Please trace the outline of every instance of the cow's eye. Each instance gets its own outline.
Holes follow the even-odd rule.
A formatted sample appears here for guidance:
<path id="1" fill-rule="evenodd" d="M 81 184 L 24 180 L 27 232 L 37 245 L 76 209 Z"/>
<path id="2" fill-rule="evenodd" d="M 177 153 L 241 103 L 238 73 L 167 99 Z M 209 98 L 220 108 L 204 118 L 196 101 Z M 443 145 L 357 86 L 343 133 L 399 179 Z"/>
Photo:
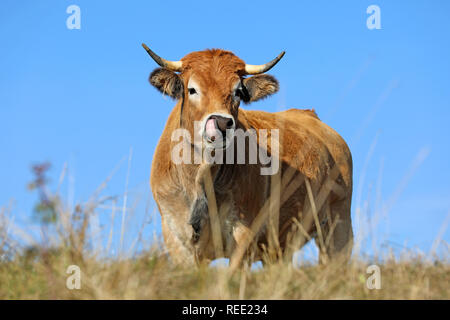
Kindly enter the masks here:
<path id="1" fill-rule="evenodd" d="M 190 95 L 192 95 L 197 94 L 197 90 L 196 92 L 195 88 L 188 88 L 188 91 Z"/>
<path id="2" fill-rule="evenodd" d="M 243 92 L 241 88 L 237 88 L 239 89 L 236 89 L 234 94 L 235 94 L 236 97 L 242 99 L 243 97 Z"/>
<path id="3" fill-rule="evenodd" d="M 237 87 L 235 91 L 234 90 L 234 95 L 236 100 L 240 100 L 245 102 L 249 101 L 249 95 L 247 90 L 246 87 L 242 86 Z"/>

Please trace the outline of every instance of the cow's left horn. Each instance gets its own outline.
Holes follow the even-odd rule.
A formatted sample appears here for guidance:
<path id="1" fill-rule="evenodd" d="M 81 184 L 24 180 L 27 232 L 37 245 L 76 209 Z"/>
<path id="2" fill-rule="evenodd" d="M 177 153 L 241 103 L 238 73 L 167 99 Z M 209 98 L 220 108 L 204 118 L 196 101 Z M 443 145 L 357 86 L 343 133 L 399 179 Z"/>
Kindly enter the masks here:
<path id="1" fill-rule="evenodd" d="M 143 47 L 155 62 L 162 67 L 174 71 L 180 72 L 182 68 L 182 61 L 172 61 L 166 60 L 162 58 L 153 52 L 146 44 L 142 43 Z"/>
<path id="2" fill-rule="evenodd" d="M 263 73 L 267 71 L 268 71 L 279 62 L 284 55 L 285 51 L 281 52 L 276 58 L 269 62 L 265 64 L 261 65 L 252 65 L 246 64 L 245 66 L 245 70 L 246 74 L 250 75 L 254 75 Z"/>

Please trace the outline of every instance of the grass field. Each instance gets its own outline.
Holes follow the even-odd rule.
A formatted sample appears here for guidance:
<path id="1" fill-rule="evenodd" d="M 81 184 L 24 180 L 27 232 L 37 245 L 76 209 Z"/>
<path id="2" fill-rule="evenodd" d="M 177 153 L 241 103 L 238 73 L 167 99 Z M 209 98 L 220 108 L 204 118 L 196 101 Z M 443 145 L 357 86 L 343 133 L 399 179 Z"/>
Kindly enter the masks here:
<path id="1" fill-rule="evenodd" d="M 50 252 L 42 250 L 21 255 L 0 264 L 0 299 L 449 299 L 450 266 L 441 262 L 427 263 L 419 259 L 391 260 L 378 264 L 381 272 L 381 289 L 368 289 L 366 282 L 370 275 L 366 272 L 368 263 L 354 259 L 349 265 L 336 264 L 327 266 L 307 265 L 298 268 L 286 263 L 269 265 L 263 269 L 253 270 L 241 270 L 230 276 L 226 267 L 183 268 L 174 267 L 160 251 L 156 250 L 132 259 L 109 261 L 104 261 L 91 257 L 82 257 L 74 258 L 70 250 L 61 249 Z M 69 290 L 66 285 L 67 280 L 70 275 L 66 273 L 68 266 L 75 263 L 81 268 L 81 289 Z"/>
<path id="2" fill-rule="evenodd" d="M 43 171 L 37 170 L 35 180 L 29 187 L 37 191 L 40 198 L 35 210 L 41 218 L 43 241 L 36 245 L 26 245 L 11 234 L 11 212 L 5 208 L 0 210 L 0 299 L 450 299 L 450 264 L 448 244 L 444 243 L 438 257 L 411 252 L 400 254 L 389 254 L 376 258 L 366 258 L 355 252 L 350 263 L 344 264 L 338 262 L 327 265 L 320 265 L 306 260 L 299 265 L 286 262 L 270 263 L 263 268 L 245 268 L 232 273 L 224 266 L 205 267 L 198 268 L 172 265 L 159 238 L 150 247 L 133 256 L 108 258 L 101 252 L 93 250 L 89 238 L 90 216 L 95 215 L 96 206 L 87 204 L 78 206 L 69 214 L 58 193 L 49 193 Z M 66 271 L 70 265 L 77 265 L 81 272 L 80 289 L 69 289 L 73 274 Z M 380 273 L 379 289 L 368 289 L 373 282 L 373 271 L 368 272 L 369 265 L 378 265 Z M 16 232 L 23 239 L 27 237 L 26 231 Z M 51 242 L 46 235 L 55 237 Z"/>

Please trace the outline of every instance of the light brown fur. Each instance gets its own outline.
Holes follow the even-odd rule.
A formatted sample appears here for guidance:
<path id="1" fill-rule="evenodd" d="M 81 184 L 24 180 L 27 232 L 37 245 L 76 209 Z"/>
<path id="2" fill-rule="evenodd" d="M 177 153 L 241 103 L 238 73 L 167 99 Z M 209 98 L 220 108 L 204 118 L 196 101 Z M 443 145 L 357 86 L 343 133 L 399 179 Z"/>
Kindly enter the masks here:
<path id="1" fill-rule="evenodd" d="M 239 129 L 280 129 L 280 177 L 288 180 L 288 173 L 293 177 L 281 185 L 278 230 L 279 251 L 288 252 L 293 240 L 298 247 L 306 243 L 293 236 L 298 232 L 298 221 L 310 236 L 319 241 L 306 185 L 310 183 L 321 226 L 321 232 L 325 246 L 321 252 L 321 262 L 342 252 L 347 258 L 351 252 L 352 234 L 350 212 L 352 189 L 352 164 L 351 153 L 345 142 L 335 131 L 319 120 L 314 111 L 294 109 L 274 113 L 244 110 L 234 103 L 231 94 L 232 86 L 239 80 L 248 81 L 259 76 L 244 78 L 245 63 L 230 52 L 215 49 L 189 54 L 183 58 L 183 70 L 179 75 L 183 83 L 184 105 L 181 111 L 182 99 L 178 100 L 169 117 L 154 154 L 151 173 L 151 188 L 161 214 L 163 236 L 168 250 L 173 260 L 180 263 L 190 263 L 208 261 L 218 258 L 213 246 L 211 225 L 207 222 L 203 225 L 199 240 L 193 238 L 193 229 L 189 222 L 193 203 L 201 194 L 205 168 L 212 173 L 223 242 L 223 255 L 229 258 L 248 233 L 257 216 L 270 197 L 271 177 L 260 175 L 260 164 L 230 164 L 218 165 L 174 164 L 171 160 L 171 151 L 176 143 L 171 141 L 171 133 L 181 125 L 193 134 L 193 121 L 199 121 L 205 116 L 215 111 L 232 115 Z M 262 258 L 263 252 L 268 245 L 268 228 L 265 222 L 264 227 L 257 233 L 248 257 L 257 260 Z M 195 105 L 187 99 L 187 83 L 193 75 L 204 93 L 200 105 Z M 254 91 L 255 101 L 278 90 L 277 83 L 265 83 L 265 78 L 261 76 L 260 91 Z M 287 198 L 283 199 L 289 192 L 289 187 L 293 190 Z"/>

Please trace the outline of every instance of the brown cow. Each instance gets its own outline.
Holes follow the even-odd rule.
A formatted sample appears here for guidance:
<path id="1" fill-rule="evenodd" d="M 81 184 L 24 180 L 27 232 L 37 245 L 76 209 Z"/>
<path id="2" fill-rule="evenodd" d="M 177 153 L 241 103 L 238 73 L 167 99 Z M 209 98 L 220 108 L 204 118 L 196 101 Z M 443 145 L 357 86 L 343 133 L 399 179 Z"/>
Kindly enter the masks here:
<path id="1" fill-rule="evenodd" d="M 179 61 L 169 61 L 161 58 L 143 44 L 148 53 L 162 68 L 154 69 L 149 78 L 150 83 L 163 93 L 177 100 L 154 153 L 151 174 L 151 188 L 160 212 L 165 243 L 172 259 L 179 263 L 207 262 L 220 257 L 230 258 L 230 264 L 237 266 L 245 259 L 254 261 L 269 257 L 292 259 L 292 253 L 314 237 L 320 249 L 319 261 L 323 262 L 338 255 L 349 258 L 353 238 L 350 212 L 352 192 L 352 160 L 350 150 L 338 133 L 319 120 L 314 111 L 294 109 L 273 113 L 240 109 L 240 101 L 247 103 L 264 98 L 278 91 L 278 81 L 272 76 L 264 74 L 280 60 L 284 53 L 265 65 L 248 65 L 231 52 L 217 49 L 190 53 Z M 242 163 L 224 160 L 236 142 L 235 133 L 240 129 L 246 133 L 250 128 L 256 132 L 258 147 L 265 150 L 278 170 L 269 174 L 262 174 L 262 168 L 267 168 L 267 163 Z M 200 134 L 200 141 L 195 142 L 182 140 L 181 145 L 184 158 L 188 162 L 177 163 L 173 161 L 174 148 L 180 148 L 180 139 L 173 139 L 175 131 L 183 129 L 187 137 L 193 137 Z M 202 157 L 200 162 L 193 160 L 194 156 L 212 149 L 209 155 L 225 161 L 208 162 Z M 263 146 L 261 135 L 264 130 L 270 131 L 265 140 L 267 144 Z M 252 151 L 249 141 L 244 150 L 246 157 Z M 236 161 L 239 151 L 229 158 Z M 278 140 L 273 141 L 276 132 Z"/>

